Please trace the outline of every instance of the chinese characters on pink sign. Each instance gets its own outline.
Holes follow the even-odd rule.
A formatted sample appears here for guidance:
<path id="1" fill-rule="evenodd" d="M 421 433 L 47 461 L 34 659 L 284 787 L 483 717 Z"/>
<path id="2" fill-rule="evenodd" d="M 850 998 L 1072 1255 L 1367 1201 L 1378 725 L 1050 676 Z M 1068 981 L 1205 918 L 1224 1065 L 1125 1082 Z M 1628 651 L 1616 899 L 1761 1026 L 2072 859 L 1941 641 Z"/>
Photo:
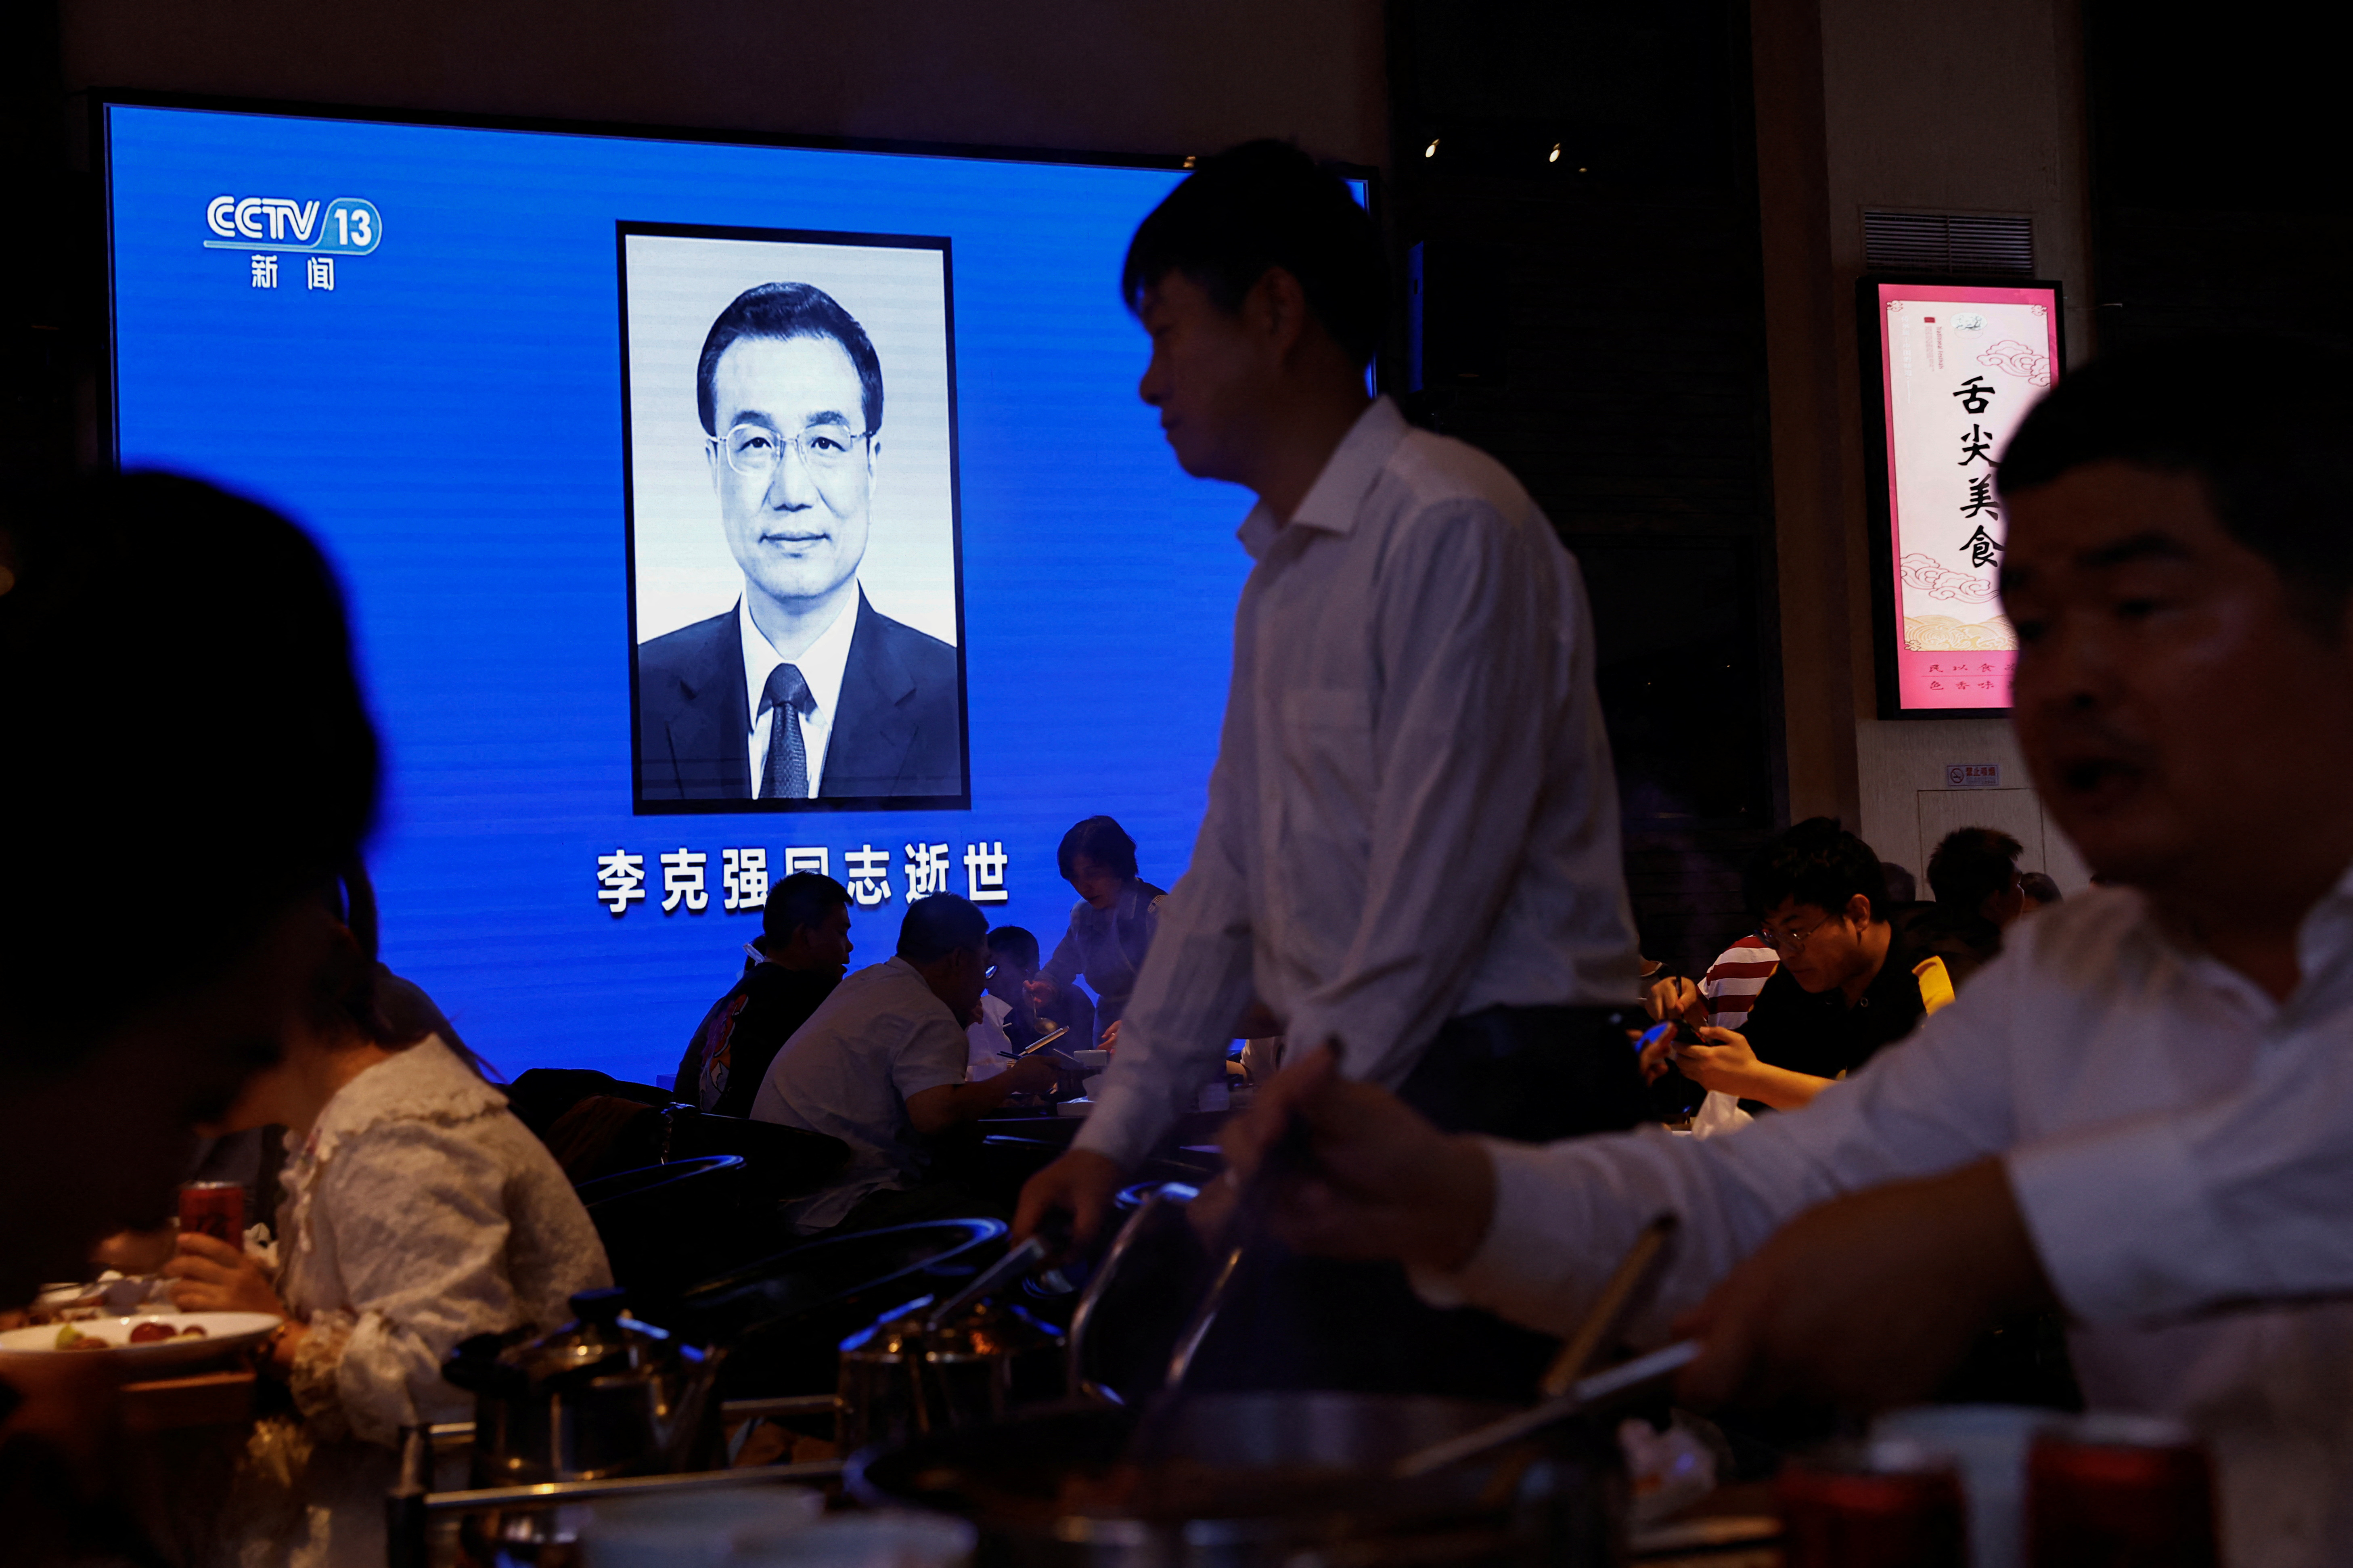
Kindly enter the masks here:
<path id="1" fill-rule="evenodd" d="M 1878 292 L 1899 703 L 1901 710 L 2007 708 L 2017 640 L 1999 605 L 1999 577 L 2005 530 L 1995 477 L 2000 453 L 2021 417 L 2057 375 L 2059 353 L 2055 288 L 1880 283 Z"/>

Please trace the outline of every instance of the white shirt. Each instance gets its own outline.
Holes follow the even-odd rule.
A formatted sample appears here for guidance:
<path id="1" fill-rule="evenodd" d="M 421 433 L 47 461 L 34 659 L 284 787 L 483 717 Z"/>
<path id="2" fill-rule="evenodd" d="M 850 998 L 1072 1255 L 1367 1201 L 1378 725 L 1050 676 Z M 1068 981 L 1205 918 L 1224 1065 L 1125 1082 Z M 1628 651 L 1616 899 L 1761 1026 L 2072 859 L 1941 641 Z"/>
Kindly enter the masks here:
<path id="1" fill-rule="evenodd" d="M 757 795 L 764 778 L 775 710 L 762 706 L 767 680 L 776 667 L 790 662 L 800 671 L 815 706 L 800 719 L 807 759 L 807 798 L 817 798 L 857 619 L 860 593 L 855 591 L 829 626 L 797 658 L 788 660 L 780 656 L 754 623 L 748 609 L 748 595 L 739 599 L 739 627 L 744 656 L 751 723 L 748 743 L 753 791 Z"/>
<path id="2" fill-rule="evenodd" d="M 1003 1054 L 1013 1048 L 1004 1025 L 1012 1013 L 1011 1005 L 993 994 L 984 994 L 981 1000 L 982 1020 L 967 1026 L 965 1032 L 968 1047 L 967 1067 L 1003 1066 Z"/>
<path id="3" fill-rule="evenodd" d="M 385 1552 L 382 1498 L 396 1478 L 396 1441 L 403 1425 L 468 1419 L 474 1399 L 440 1378 L 442 1360 L 460 1339 L 529 1323 L 543 1332 L 571 1320 L 570 1295 L 613 1282 L 591 1218 L 547 1148 L 508 1111 L 505 1099 L 432 1037 L 360 1073 L 336 1093 L 285 1167 L 280 1291 L 290 1310 L 311 1330 L 296 1352 L 290 1387 L 295 1411 L 262 1418 L 242 1455 L 220 1524 L 228 1559 L 247 1568 L 382 1568 Z"/>
<path id="4" fill-rule="evenodd" d="M 831 1135 L 850 1144 L 851 1161 L 822 1191 L 783 1206 L 784 1216 L 804 1232 L 837 1225 L 859 1201 L 876 1190 L 912 1188 L 921 1181 L 929 1159 L 905 1110 L 905 1100 L 929 1089 L 965 1082 L 968 1044 L 962 1026 L 912 964 L 896 956 L 849 974 L 779 1050 L 754 1100 L 752 1118 Z"/>
<path id="5" fill-rule="evenodd" d="M 1636 945 L 1622 879 L 1616 792 L 1596 694 L 1590 619 L 1577 567 L 1523 488 L 1494 460 L 1459 441 L 1411 429 L 1385 398 L 1369 406 L 1339 446 L 1288 525 L 1259 506 L 1239 532 L 1256 563 L 1240 598 L 1229 700 L 1205 817 L 1187 873 L 1170 894 L 1124 1016 L 1117 1056 L 1076 1144 L 1132 1164 L 1171 1122 L 1176 1101 L 1209 1078 L 1252 994 L 1286 1022 L 1292 1042 L 1344 1041 L 1350 1075 L 1394 1086 L 1449 1018 L 1497 1005 L 1624 1004 L 1635 994 Z"/>
<path id="6" fill-rule="evenodd" d="M 2009 927 L 2005 952 L 1914 1036 L 1798 1112 L 1703 1142 L 1650 1131 L 1537 1147 L 1495 1144 L 1498 1209 L 1478 1255 L 1440 1290 L 1556 1331 L 1574 1321 L 1648 1217 L 1672 1209 L 1684 1224 L 1646 1331 L 1654 1336 L 1788 1217 L 1833 1195 L 2001 1156 L 2045 1270 L 2072 1317 L 2074 1370 L 2093 1407 L 2175 1415 L 2200 1431 L 2219 1461 L 2226 1559 L 2239 1568 L 2316 1564 L 2353 1532 L 2353 872 L 2303 921 L 2301 984 L 2284 1005 L 2220 963 L 2168 942 L 2130 889 L 2097 889 Z"/>

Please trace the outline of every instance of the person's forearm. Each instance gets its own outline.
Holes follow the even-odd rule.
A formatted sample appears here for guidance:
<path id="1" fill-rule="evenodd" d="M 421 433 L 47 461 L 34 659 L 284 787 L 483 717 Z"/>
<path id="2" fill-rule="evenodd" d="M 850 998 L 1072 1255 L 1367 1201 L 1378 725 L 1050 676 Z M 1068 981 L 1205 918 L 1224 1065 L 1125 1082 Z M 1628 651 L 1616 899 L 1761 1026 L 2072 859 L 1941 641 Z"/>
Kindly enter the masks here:
<path id="1" fill-rule="evenodd" d="M 1761 1063 L 1736 1076 L 1725 1090 L 1739 1098 L 1755 1100 L 1778 1110 L 1797 1110 L 1810 1105 L 1817 1095 L 1834 1080 Z"/>
<path id="2" fill-rule="evenodd" d="M 1022 1080 L 1018 1074 L 1008 1071 L 987 1079 L 950 1087 L 945 1099 L 945 1114 L 935 1119 L 919 1119 L 916 1131 L 926 1136 L 984 1115 L 1001 1107 L 1018 1090 Z"/>
<path id="3" fill-rule="evenodd" d="M 1460 1234 L 1461 1258 L 1452 1268 L 1434 1268 L 1431 1253 L 1417 1249 L 1415 1284 L 1431 1302 L 1477 1306 L 1543 1332 L 1566 1333 L 1575 1326 L 1644 1226 L 1659 1214 L 1676 1214 L 1684 1224 L 1654 1286 L 1626 1331 L 1632 1342 L 1656 1342 L 1674 1313 L 1697 1303 L 1733 1261 L 1770 1229 L 1747 1205 L 1723 1205 L 1692 1157 L 1706 1145 L 1621 1133 L 1536 1146 L 1483 1139 L 1485 1204 L 1469 1208 Z"/>
<path id="4" fill-rule="evenodd" d="M 1189 919 L 1202 912 L 1198 901 L 1184 915 L 1166 921 L 1122 1022 L 1117 1054 L 1093 1096 L 1095 1107 L 1072 1145 L 1101 1153 L 1124 1167 L 1134 1167 L 1174 1122 L 1180 1100 L 1188 1101 L 1197 1086 L 1219 1069 L 1233 1022 L 1250 996 L 1251 974 L 1248 928 L 1237 920 L 1221 928 L 1190 930 Z"/>

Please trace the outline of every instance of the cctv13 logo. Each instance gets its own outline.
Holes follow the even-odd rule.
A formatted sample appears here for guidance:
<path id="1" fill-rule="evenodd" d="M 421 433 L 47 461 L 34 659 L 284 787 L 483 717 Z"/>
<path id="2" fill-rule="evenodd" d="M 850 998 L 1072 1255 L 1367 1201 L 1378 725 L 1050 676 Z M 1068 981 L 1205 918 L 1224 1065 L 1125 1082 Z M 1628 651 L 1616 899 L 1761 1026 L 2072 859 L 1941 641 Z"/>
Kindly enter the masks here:
<path id="1" fill-rule="evenodd" d="M 302 201 L 277 196 L 238 196 L 224 195 L 213 198 L 206 207 L 206 225 L 216 237 L 204 242 L 207 247 L 364 255 L 375 250 L 382 241 L 382 217 L 372 203 L 357 197 Z"/>

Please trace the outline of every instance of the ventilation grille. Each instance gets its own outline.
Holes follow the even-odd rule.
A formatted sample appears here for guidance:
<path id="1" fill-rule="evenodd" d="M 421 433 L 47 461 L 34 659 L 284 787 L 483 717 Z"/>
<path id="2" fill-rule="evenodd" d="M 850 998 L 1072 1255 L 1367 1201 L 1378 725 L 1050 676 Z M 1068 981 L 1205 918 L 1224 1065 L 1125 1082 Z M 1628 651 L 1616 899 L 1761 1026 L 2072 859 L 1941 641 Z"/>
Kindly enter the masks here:
<path id="1" fill-rule="evenodd" d="M 2031 277 L 2034 272 L 2031 217 L 1997 216 L 1867 211 L 1863 215 L 1867 264 L 1870 270 L 2000 274 Z"/>

